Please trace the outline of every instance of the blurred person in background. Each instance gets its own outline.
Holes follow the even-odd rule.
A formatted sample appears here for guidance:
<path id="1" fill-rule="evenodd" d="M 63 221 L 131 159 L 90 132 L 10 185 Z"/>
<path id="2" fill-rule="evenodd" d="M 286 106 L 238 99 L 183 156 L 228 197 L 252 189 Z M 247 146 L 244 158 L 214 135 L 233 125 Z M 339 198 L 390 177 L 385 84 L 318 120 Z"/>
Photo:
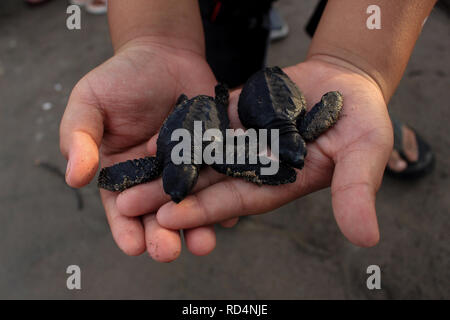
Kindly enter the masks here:
<path id="1" fill-rule="evenodd" d="M 87 12 L 93 14 L 105 14 L 107 11 L 107 0 L 70 0 L 68 1 L 72 4 L 79 5 L 80 7 L 84 7 Z"/>
<path id="2" fill-rule="evenodd" d="M 107 0 L 69 0 L 69 3 L 72 4 L 77 5 L 81 7 L 84 7 L 87 12 L 93 14 L 105 14 L 107 11 Z M 48 0 L 25 0 L 25 2 L 31 5 L 38 5 L 50 1 Z"/>

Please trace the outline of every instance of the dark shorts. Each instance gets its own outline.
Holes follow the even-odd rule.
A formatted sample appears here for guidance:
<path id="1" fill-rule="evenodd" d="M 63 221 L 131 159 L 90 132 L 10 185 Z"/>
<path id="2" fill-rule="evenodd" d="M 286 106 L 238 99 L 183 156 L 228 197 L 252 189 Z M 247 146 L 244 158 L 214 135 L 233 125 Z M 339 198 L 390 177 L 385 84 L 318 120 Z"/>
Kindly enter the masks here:
<path id="1" fill-rule="evenodd" d="M 265 66 L 270 30 L 269 13 L 274 0 L 199 0 L 205 34 L 206 48 L 206 57 L 218 81 L 226 84 L 232 88 L 243 84 L 251 75 Z M 312 37 L 316 29 L 328 0 L 320 0 L 314 12 L 305 27 L 305 31 Z"/>
<path id="2" fill-rule="evenodd" d="M 226 84 L 230 87 L 235 87 L 244 83 L 253 73 L 262 68 L 265 64 L 270 28 L 269 13 L 273 0 L 224 0 L 220 1 L 210 0 L 199 0 L 205 34 L 206 48 L 206 57 L 218 81 Z"/>

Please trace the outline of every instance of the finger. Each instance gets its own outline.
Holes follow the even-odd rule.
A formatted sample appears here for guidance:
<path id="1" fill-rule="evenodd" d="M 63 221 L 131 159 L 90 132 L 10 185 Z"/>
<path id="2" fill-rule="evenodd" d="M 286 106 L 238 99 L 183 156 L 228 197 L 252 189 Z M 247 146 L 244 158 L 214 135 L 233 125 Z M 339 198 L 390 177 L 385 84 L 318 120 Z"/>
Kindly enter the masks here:
<path id="1" fill-rule="evenodd" d="M 220 222 L 221 226 L 225 228 L 231 228 L 233 227 L 238 223 L 239 219 L 238 217 L 234 218 L 233 218 Z"/>
<path id="2" fill-rule="evenodd" d="M 99 157 L 98 150 L 102 137 L 103 131 L 103 117 L 101 112 L 96 105 L 90 104 L 83 100 L 80 93 L 82 90 L 78 85 L 73 91 L 61 122 L 60 129 L 60 148 L 63 155 L 68 159 L 68 163 L 66 171 L 66 181 L 70 186 L 78 188 L 83 186 L 90 182 L 94 176 L 98 168 Z"/>
<path id="3" fill-rule="evenodd" d="M 229 178 L 213 185 L 189 196 L 179 203 L 169 202 L 165 204 L 158 210 L 157 215 L 158 222 L 163 226 L 173 229 L 183 229 L 212 224 L 244 215 L 255 214 L 270 211 L 280 206 L 287 201 L 295 199 L 297 193 L 295 189 L 299 186 L 297 181 L 297 186 L 291 185 L 287 185 L 277 186 L 277 192 L 273 192 L 273 186 L 263 186 L 259 187 L 243 180 Z"/>
<path id="4" fill-rule="evenodd" d="M 161 227 L 157 221 L 155 214 L 148 214 L 143 217 L 143 221 L 145 229 L 145 241 L 148 254 L 155 260 L 159 262 L 170 262 L 175 260 L 181 254 L 181 240 L 179 231 L 171 230 Z"/>
<path id="5" fill-rule="evenodd" d="M 78 131 L 74 131 L 71 136 L 69 144 L 68 161 L 66 172 L 66 181 L 69 186 L 76 188 L 82 187 L 90 182 L 96 174 L 98 168 L 99 158 L 98 148 L 93 138 L 84 132 Z"/>
<path id="6" fill-rule="evenodd" d="M 338 225 L 344 235 L 353 243 L 359 246 L 368 247 L 377 244 L 379 240 L 379 233 L 375 205 L 375 199 L 376 193 L 381 183 L 382 178 L 389 155 L 390 149 L 388 145 L 378 145 L 374 143 L 367 143 L 364 145 L 351 147 L 341 152 L 336 159 L 336 164 L 331 189 L 333 210 Z M 377 141 L 389 141 L 389 137 Z"/>
<path id="7" fill-rule="evenodd" d="M 157 144 L 158 134 L 154 135 L 153 135 L 149 141 L 148 141 L 146 146 L 147 150 L 148 151 L 150 155 L 152 155 L 156 154 L 157 148 Z"/>
<path id="8" fill-rule="evenodd" d="M 171 201 L 170 196 L 164 192 L 161 178 L 160 178 L 149 183 L 143 184 L 126 190 L 119 194 L 117 198 L 117 206 L 121 214 L 131 217 L 139 216 L 151 212 L 155 212 L 164 204 Z M 220 174 L 209 168 L 205 168 L 200 174 L 197 183 L 192 192 L 196 192 L 225 178 L 225 176 Z"/>
<path id="9" fill-rule="evenodd" d="M 102 201 L 106 212 L 107 219 L 109 223 L 112 234 L 115 241 L 121 250 L 127 255 L 134 256 L 142 254 L 145 250 L 146 246 L 145 247 L 144 229 L 142 223 L 139 218 L 132 218 L 121 215 L 116 208 L 115 202 L 116 194 L 105 190 L 100 191 Z"/>
<path id="10" fill-rule="evenodd" d="M 213 251 L 216 245 L 216 237 L 215 232 L 213 226 L 202 226 L 204 227 L 199 227 L 192 229 L 185 230 L 184 234 L 186 245 L 189 251 L 195 255 L 200 256 L 206 255 Z"/>
<path id="11" fill-rule="evenodd" d="M 186 198 L 178 204 L 171 202 L 166 203 L 158 210 L 157 215 L 158 222 L 163 226 L 172 229 L 184 229 L 217 223 L 240 216 L 263 213 L 277 208 L 303 195 L 320 189 L 330 184 L 332 169 L 332 160 L 324 157 L 319 148 L 311 145 L 308 156 L 305 161 L 305 168 L 297 173 L 297 177 L 295 183 L 275 186 L 259 186 L 241 179 L 228 178 L 195 193 Z"/>

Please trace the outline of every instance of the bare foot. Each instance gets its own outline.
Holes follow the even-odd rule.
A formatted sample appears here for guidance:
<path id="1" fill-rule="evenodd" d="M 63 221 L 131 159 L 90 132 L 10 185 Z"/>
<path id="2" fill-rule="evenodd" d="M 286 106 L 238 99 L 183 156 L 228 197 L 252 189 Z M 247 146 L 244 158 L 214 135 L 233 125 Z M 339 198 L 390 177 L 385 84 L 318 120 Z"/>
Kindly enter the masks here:
<path id="1" fill-rule="evenodd" d="M 404 157 L 405 156 L 409 162 L 415 162 L 419 159 L 418 147 L 416 137 L 414 132 L 404 124 L 402 127 L 402 132 L 403 142 L 402 140 L 403 148 Z M 406 169 L 408 165 L 407 161 L 402 158 L 397 150 L 393 149 L 390 157 L 388 163 L 388 167 L 392 170 L 396 172 L 400 172 Z"/>

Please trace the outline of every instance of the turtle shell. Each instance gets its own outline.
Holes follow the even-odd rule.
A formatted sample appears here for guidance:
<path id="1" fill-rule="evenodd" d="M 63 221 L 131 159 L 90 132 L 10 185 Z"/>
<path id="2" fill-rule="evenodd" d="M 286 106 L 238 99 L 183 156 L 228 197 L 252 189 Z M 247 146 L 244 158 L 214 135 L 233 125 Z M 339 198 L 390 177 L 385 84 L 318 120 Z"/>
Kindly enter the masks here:
<path id="1" fill-rule="evenodd" d="M 270 67 L 257 72 L 247 81 L 239 97 L 238 110 L 240 120 L 245 127 L 258 129 L 262 128 L 271 129 L 280 129 L 280 135 L 285 130 L 292 130 L 295 125 L 295 121 L 306 113 L 306 104 L 304 96 L 292 80 L 278 67 Z"/>
<path id="2" fill-rule="evenodd" d="M 188 100 L 185 100 L 178 104 L 174 110 L 165 121 L 160 131 L 157 141 L 157 157 L 163 161 L 166 165 L 170 160 L 171 152 L 174 146 L 180 142 L 178 141 L 171 141 L 172 133 L 177 129 L 182 128 L 188 130 L 191 136 L 194 137 L 194 121 L 202 121 L 202 133 L 209 129 L 218 129 L 223 132 L 229 127 L 229 120 L 226 110 L 221 110 L 222 106 L 216 104 L 215 98 L 203 95 L 200 95 Z M 195 141 L 191 140 L 192 147 L 193 147 Z M 193 158 L 194 153 L 192 148 L 191 155 Z"/>

